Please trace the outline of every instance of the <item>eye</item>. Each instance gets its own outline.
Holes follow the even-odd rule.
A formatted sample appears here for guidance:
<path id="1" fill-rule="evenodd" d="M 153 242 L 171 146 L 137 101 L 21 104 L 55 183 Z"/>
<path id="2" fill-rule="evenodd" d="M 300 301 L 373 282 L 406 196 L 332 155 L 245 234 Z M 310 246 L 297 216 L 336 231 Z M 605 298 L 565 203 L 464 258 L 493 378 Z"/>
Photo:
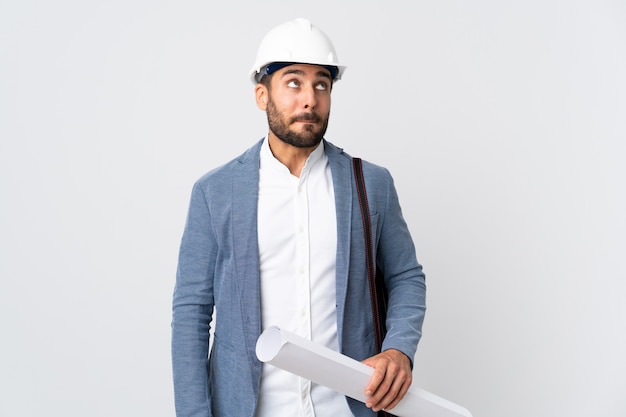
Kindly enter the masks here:
<path id="1" fill-rule="evenodd" d="M 290 80 L 287 84 L 288 87 L 293 88 L 297 88 L 301 85 L 300 84 L 297 80 Z"/>
<path id="2" fill-rule="evenodd" d="M 325 82 L 320 82 L 316 84 L 315 87 L 317 90 L 324 91 L 328 89 L 328 84 Z"/>

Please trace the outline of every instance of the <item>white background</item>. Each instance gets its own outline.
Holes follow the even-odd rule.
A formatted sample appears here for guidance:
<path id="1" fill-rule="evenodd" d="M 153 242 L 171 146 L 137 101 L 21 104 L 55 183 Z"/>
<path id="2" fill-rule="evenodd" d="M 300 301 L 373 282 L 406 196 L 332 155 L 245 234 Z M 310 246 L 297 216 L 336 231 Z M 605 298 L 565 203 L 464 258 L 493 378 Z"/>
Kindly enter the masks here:
<path id="1" fill-rule="evenodd" d="M 174 416 L 169 349 L 171 302 L 178 249 L 192 183 L 206 171 L 234 157 L 266 133 L 265 115 L 255 107 L 248 73 L 261 37 L 273 26 L 296 17 L 308 17 L 333 39 L 340 58 L 349 68 L 333 92 L 333 109 L 327 138 L 352 153 L 390 168 L 427 277 L 429 308 L 415 367 L 415 384 L 468 408 L 475 417 L 623 417 L 626 413 L 626 187 L 626 3 L 615 0 L 417 1 L 261 1 L 237 2 L 129 0 L 99 1 L 0 1 L 0 416 Z"/>

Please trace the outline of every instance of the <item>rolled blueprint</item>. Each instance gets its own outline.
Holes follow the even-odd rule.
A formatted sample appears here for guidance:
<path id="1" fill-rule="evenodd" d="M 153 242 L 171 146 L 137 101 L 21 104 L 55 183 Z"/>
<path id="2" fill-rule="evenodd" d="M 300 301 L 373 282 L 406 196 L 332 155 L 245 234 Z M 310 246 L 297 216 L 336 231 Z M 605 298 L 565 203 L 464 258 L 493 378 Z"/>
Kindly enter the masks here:
<path id="1" fill-rule="evenodd" d="M 277 327 L 269 327 L 258 338 L 256 346 L 256 354 L 260 361 L 267 363 L 334 390 L 342 394 L 362 402 L 366 402 L 364 391 L 373 372 L 372 368 L 356 360 Z M 399 417 L 473 417 L 467 409 L 419 388 L 412 386 L 399 404 L 389 411 Z"/>

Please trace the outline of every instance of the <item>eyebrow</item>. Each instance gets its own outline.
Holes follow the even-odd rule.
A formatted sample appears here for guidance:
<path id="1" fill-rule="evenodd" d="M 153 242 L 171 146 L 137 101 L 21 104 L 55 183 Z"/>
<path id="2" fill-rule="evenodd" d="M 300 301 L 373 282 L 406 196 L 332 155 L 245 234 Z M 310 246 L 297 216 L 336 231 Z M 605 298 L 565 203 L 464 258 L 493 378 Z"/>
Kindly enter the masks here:
<path id="1" fill-rule="evenodd" d="M 294 74 L 304 76 L 305 72 L 301 70 L 297 69 L 287 69 L 283 74 L 281 77 L 282 78 L 287 75 L 292 74 Z M 326 78 L 330 80 L 330 75 L 328 71 L 320 70 L 315 74 L 318 76 Z"/>

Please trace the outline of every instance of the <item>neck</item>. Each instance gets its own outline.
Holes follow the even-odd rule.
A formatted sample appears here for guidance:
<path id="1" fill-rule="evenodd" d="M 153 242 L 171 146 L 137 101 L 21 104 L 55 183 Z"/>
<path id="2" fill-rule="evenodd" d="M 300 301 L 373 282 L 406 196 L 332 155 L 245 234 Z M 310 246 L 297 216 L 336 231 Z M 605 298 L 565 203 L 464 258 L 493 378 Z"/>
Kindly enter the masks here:
<path id="1" fill-rule="evenodd" d="M 286 143 L 281 140 L 270 131 L 268 138 L 270 149 L 275 158 L 288 168 L 291 174 L 297 177 L 300 177 L 301 172 L 310 154 L 315 150 L 317 146 L 303 148 L 294 146 Z"/>

